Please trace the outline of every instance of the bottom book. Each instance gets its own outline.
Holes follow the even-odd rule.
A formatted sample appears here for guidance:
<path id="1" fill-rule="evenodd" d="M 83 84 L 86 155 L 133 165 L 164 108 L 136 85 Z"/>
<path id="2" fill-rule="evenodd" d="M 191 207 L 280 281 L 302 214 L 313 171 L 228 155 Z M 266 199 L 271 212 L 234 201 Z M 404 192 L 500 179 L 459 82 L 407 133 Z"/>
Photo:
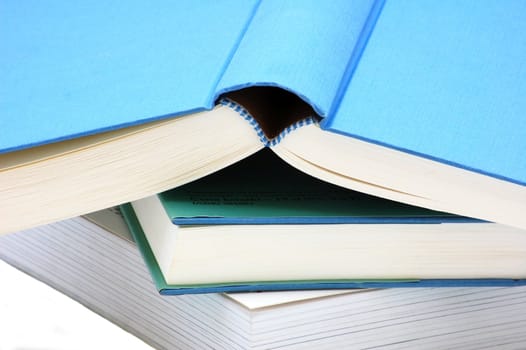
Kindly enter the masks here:
<path id="1" fill-rule="evenodd" d="M 526 347 L 526 287 L 446 288 L 434 288 L 321 291 L 303 292 L 279 292 L 169 296 L 160 296 L 153 287 L 150 275 L 136 247 L 125 232 L 116 232 L 111 227 L 123 225 L 118 216 L 102 212 L 83 218 L 76 218 L 0 237 L 0 258 L 19 269 L 55 288 L 158 349 L 287 349 L 340 348 L 359 349 L 372 348 L 395 349 L 415 348 L 422 349 L 451 348 L 473 349 L 486 348 L 513 349 Z"/>

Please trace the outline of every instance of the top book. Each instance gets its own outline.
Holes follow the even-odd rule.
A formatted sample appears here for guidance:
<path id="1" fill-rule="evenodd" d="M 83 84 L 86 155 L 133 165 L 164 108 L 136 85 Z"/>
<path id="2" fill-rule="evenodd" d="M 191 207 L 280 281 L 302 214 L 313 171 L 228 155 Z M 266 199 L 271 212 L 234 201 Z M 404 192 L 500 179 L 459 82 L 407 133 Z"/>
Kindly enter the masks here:
<path id="1" fill-rule="evenodd" d="M 267 146 L 295 167 L 329 182 L 386 198 L 428 208 L 526 228 L 526 158 L 522 155 L 526 147 L 526 35 L 526 4 L 522 1 L 451 1 L 261 1 L 230 1 L 224 2 L 181 1 L 152 4 L 137 2 L 97 5 L 72 3 L 50 4 L 11 2 L 3 5 L 0 26 L 0 214 L 2 221 L 0 232 L 10 232 L 128 202 L 189 182 L 237 161 Z"/>

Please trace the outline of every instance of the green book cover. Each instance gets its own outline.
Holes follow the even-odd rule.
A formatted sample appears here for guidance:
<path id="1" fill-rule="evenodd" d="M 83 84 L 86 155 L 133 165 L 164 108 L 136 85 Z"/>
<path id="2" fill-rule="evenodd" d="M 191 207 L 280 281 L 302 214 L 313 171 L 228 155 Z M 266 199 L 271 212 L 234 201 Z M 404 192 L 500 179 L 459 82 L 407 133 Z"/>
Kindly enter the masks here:
<path id="1" fill-rule="evenodd" d="M 180 225 L 225 224 L 310 224 L 367 223 L 435 223 L 455 221 L 471 221 L 469 219 L 413 206 L 372 196 L 330 184 L 310 176 L 288 165 L 269 150 L 265 149 L 252 156 L 216 173 L 163 193 L 159 195 L 167 213 L 174 223 Z"/>
<path id="2" fill-rule="evenodd" d="M 202 293 L 233 292 L 247 292 L 270 291 L 292 290 L 315 289 L 338 289 L 361 288 L 374 288 L 385 287 L 408 286 L 413 283 L 420 282 L 420 280 L 412 279 L 390 279 L 374 280 L 370 279 L 364 280 L 360 279 L 342 280 L 275 281 L 255 281 L 239 282 L 209 283 L 186 285 L 178 285 L 168 284 L 165 279 L 149 243 L 131 204 L 127 203 L 120 206 L 121 211 L 133 237 L 142 255 L 156 288 L 160 294 L 167 295 L 197 294 Z"/>
<path id="3" fill-rule="evenodd" d="M 120 210 L 133 238 L 141 253 L 157 289 L 160 290 L 166 288 L 167 284 L 163 276 L 156 259 L 146 238 L 140 224 L 130 203 L 127 203 L 120 206 Z"/>

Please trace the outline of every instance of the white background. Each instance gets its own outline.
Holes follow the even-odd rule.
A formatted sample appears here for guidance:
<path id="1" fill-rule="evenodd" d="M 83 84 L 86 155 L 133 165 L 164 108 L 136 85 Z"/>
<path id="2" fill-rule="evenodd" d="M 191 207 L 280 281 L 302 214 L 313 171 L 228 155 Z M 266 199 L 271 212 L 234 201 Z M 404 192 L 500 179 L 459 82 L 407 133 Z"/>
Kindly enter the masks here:
<path id="1" fill-rule="evenodd" d="M 110 349 L 146 350 L 151 348 L 140 340 L 76 302 L 48 286 L 17 270 L 0 260 L 0 350 L 15 350 L 26 349 L 37 350 Z"/>

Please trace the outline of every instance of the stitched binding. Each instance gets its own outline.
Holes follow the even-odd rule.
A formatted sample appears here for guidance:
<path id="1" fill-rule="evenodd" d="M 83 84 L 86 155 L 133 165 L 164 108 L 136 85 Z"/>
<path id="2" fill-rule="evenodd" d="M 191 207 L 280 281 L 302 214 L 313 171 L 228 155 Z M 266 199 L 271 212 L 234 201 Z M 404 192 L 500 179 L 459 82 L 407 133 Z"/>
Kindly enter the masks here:
<path id="1" fill-rule="evenodd" d="M 253 128 L 256 132 L 261 142 L 267 147 L 271 147 L 277 145 L 286 135 L 299 128 L 308 125 L 317 123 L 317 120 L 310 116 L 294 123 L 290 125 L 281 132 L 278 135 L 271 139 L 267 137 L 260 125 L 254 117 L 242 106 L 234 101 L 227 98 L 222 98 L 218 103 L 229 108 L 236 112 L 247 121 L 248 121 Z"/>

